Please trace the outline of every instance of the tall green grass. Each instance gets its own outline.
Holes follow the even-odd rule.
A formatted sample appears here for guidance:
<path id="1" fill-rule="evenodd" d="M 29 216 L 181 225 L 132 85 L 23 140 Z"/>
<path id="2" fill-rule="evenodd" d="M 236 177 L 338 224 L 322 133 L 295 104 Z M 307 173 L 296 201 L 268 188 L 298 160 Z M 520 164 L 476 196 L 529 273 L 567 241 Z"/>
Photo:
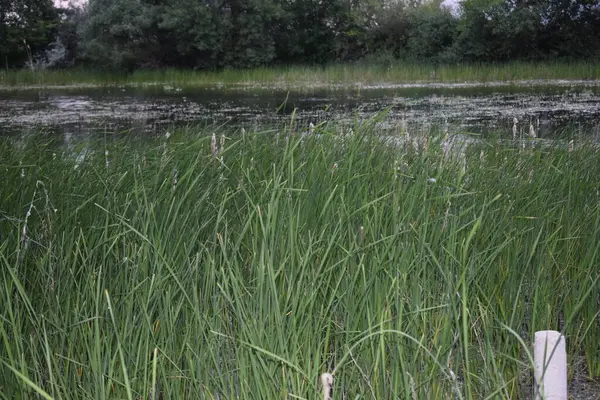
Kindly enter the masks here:
<path id="1" fill-rule="evenodd" d="M 454 83 L 459 82 L 481 82 L 527 80 L 572 79 L 595 80 L 600 78 L 600 65 L 592 62 L 580 62 L 532 63 L 516 62 L 504 64 L 480 64 L 434 65 L 398 62 L 383 64 L 360 63 L 346 64 L 335 64 L 321 67 L 317 66 L 266 67 L 247 70 L 227 69 L 220 71 L 197 71 L 168 69 L 164 70 L 141 70 L 130 74 L 86 71 L 77 69 L 73 70 L 64 70 L 32 71 L 28 70 L 12 71 L 0 71 L 0 86 L 55 85 L 68 85 L 87 84 L 92 85 L 165 84 L 185 86 L 208 86 L 222 84 L 226 85 L 261 86 L 288 88 L 299 88 L 309 85 L 316 87 L 332 85 L 342 85 L 346 86 L 430 82 Z"/>
<path id="2" fill-rule="evenodd" d="M 317 375 L 334 371 L 334 398 L 519 398 L 529 391 L 531 341 L 536 330 L 559 329 L 566 333 L 570 365 L 585 365 L 588 376 L 600 376 L 599 327 L 600 155 L 591 147 L 522 150 L 494 142 L 444 156 L 440 142 L 432 138 L 426 152 L 383 144 L 375 120 L 354 127 L 351 135 L 341 139 L 339 125 L 321 126 L 316 136 L 294 135 L 290 128 L 252 132 L 217 131 L 217 154 L 211 151 L 211 130 L 180 132 L 170 138 L 93 140 L 68 149 L 42 135 L 24 143 L 0 137 L 0 166 L 4 178 L 0 198 L 0 398 L 160 398 L 317 398 Z"/>

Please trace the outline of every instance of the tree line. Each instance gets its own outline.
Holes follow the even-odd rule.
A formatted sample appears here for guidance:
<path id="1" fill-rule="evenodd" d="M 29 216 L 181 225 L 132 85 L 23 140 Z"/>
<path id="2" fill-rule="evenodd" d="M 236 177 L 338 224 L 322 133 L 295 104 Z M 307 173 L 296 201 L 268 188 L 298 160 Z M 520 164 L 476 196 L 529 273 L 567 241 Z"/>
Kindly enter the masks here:
<path id="1" fill-rule="evenodd" d="M 85 67 L 130 71 L 137 69 L 170 67 L 194 69 L 243 68 L 283 64 L 315 64 L 361 60 L 384 62 L 400 60 L 434 63 L 527 61 L 587 59 L 600 57 L 600 0 L 464 0 L 453 10 L 441 4 L 441 0 L 90 0 L 82 5 L 59 7 L 51 0 L 0 0 L 0 60 L 4 68 L 61 68 L 79 65 Z"/>

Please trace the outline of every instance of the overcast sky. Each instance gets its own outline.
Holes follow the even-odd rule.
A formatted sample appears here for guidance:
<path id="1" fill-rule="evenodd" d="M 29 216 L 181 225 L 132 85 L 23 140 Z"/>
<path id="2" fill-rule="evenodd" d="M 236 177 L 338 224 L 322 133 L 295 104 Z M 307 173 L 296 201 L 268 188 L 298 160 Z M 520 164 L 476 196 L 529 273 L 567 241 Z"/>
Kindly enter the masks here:
<path id="1" fill-rule="evenodd" d="M 460 0 L 444 0 L 442 4 L 443 4 L 450 7 L 450 8 L 454 9 L 457 7 Z"/>

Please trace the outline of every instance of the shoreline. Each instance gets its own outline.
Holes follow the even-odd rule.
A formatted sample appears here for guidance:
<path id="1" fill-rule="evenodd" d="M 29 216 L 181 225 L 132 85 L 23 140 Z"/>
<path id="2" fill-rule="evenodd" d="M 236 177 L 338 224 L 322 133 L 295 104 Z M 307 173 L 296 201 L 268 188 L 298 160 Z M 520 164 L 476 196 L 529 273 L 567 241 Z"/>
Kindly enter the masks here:
<path id="1" fill-rule="evenodd" d="M 450 82 L 422 81 L 395 83 L 391 82 L 371 83 L 358 82 L 345 84 L 341 83 L 319 82 L 315 83 L 301 82 L 288 83 L 284 82 L 241 82 L 229 83 L 219 82 L 207 83 L 203 82 L 199 83 L 189 82 L 182 84 L 175 81 L 149 82 L 106 83 L 84 83 L 8 85 L 0 85 L 0 92 L 8 92 L 38 90 L 63 90 L 114 88 L 139 88 L 164 86 L 168 90 L 178 90 L 184 88 L 195 88 L 229 90 L 280 90 L 303 91 L 307 89 L 338 90 L 346 90 L 350 89 L 369 90 L 415 89 L 419 88 L 430 89 L 452 89 L 510 87 L 600 87 L 600 79 L 533 79 L 526 80 L 488 81 L 490 82 L 476 81 Z"/>

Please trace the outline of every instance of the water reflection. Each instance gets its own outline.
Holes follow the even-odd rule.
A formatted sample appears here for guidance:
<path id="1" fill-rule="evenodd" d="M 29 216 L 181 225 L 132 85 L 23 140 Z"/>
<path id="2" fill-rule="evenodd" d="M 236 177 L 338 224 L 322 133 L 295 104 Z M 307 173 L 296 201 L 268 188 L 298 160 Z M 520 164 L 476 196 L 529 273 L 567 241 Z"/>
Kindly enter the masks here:
<path id="1" fill-rule="evenodd" d="M 597 135 L 600 128 L 600 87 L 571 87 L 567 86 L 521 87 L 506 86 L 492 88 L 454 87 L 433 87 L 387 88 L 363 90 L 315 90 L 311 92 L 293 93 L 269 90 L 220 90 L 216 88 L 192 89 L 175 89 L 168 87 L 29 90 L 0 92 L 0 132 L 12 133 L 45 128 L 54 131 L 81 135 L 128 130 L 139 133 L 160 133 L 174 125 L 194 123 L 208 124 L 225 123 L 248 126 L 282 122 L 294 115 L 300 125 L 335 119 L 348 120 L 368 118 L 384 109 L 389 111 L 387 122 L 391 127 L 403 119 L 414 127 L 433 124 L 448 124 L 450 130 L 481 133 L 502 131 L 511 136 L 514 117 L 523 122 L 519 128 L 527 132 L 530 124 L 536 127 L 537 136 L 554 137 L 567 125 L 571 131 L 574 125 L 587 134 Z"/>

